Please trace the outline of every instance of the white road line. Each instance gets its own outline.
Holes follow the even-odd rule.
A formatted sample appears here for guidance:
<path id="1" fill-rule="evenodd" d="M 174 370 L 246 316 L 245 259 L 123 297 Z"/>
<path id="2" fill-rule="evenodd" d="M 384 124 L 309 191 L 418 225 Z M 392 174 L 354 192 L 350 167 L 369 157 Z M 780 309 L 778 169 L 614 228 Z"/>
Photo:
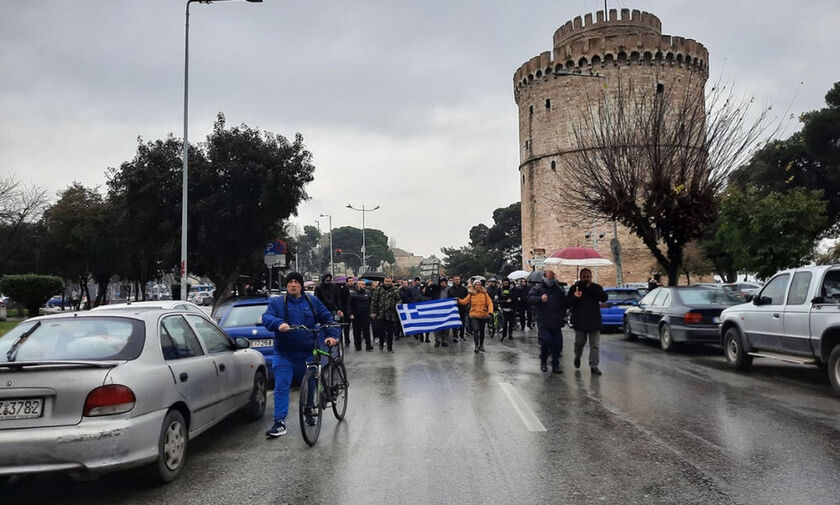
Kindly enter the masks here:
<path id="1" fill-rule="evenodd" d="M 499 382 L 500 386 L 528 430 L 532 432 L 545 432 L 547 430 L 517 391 L 511 383 Z"/>

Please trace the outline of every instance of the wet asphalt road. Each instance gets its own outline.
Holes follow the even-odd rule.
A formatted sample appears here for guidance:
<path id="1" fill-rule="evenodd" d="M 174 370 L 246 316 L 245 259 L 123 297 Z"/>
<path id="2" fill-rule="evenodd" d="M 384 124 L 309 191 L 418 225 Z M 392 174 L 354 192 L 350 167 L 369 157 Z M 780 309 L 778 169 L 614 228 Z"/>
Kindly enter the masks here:
<path id="1" fill-rule="evenodd" d="M 570 333 L 566 335 L 563 375 L 539 373 L 535 332 L 517 332 L 513 341 L 487 340 L 487 354 L 474 355 L 471 341 L 438 349 L 410 338 L 395 343 L 395 354 L 348 351 L 347 360 L 351 384 L 347 417 L 341 424 L 327 416 L 317 445 L 310 449 L 301 439 L 296 415 L 290 415 L 288 436 L 267 441 L 262 432 L 272 423 L 268 413 L 262 422 L 252 423 L 233 417 L 190 443 L 188 465 L 178 482 L 152 489 L 133 472 L 114 473 L 92 482 L 75 482 L 64 476 L 35 476 L 14 483 L 0 495 L 0 503 L 111 504 L 347 503 L 368 504 L 703 503 L 818 503 L 840 503 L 840 398 L 833 394 L 826 377 L 814 368 L 757 360 L 752 372 L 743 375 L 728 368 L 717 348 L 690 347 L 673 354 L 663 353 L 653 341 L 625 342 L 619 333 L 602 337 L 602 377 L 592 377 L 586 364 L 577 372 L 572 366 Z"/>

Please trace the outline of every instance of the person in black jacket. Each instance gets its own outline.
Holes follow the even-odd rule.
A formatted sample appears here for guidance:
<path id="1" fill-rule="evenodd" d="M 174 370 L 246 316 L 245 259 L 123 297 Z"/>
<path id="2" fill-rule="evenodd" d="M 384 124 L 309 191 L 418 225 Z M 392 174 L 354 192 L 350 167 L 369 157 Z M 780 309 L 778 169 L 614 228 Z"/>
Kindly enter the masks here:
<path id="1" fill-rule="evenodd" d="M 341 310 L 341 300 L 338 287 L 332 283 L 332 275 L 329 273 L 324 273 L 321 279 L 321 283 L 315 287 L 314 294 L 326 307 L 338 321 L 343 316 L 343 312 Z"/>
<path id="2" fill-rule="evenodd" d="M 567 299 L 571 308 L 571 323 L 575 330 L 574 359 L 575 368 L 580 368 L 580 358 L 588 338 L 590 346 L 589 363 L 592 375 L 601 375 L 602 373 L 599 368 L 599 355 L 600 329 L 602 321 L 600 309 L 600 303 L 607 302 L 608 296 L 600 285 L 592 282 L 592 273 L 588 268 L 584 268 L 579 273 L 580 280 L 571 287 L 568 293 Z"/>
<path id="3" fill-rule="evenodd" d="M 544 272 L 544 279 L 529 291 L 528 296 L 529 303 L 534 306 L 538 329 L 538 335 L 541 346 L 540 359 L 540 368 L 542 372 L 547 372 L 547 358 L 551 354 L 552 373 L 562 373 L 562 368 L 560 364 L 560 360 L 562 353 L 563 340 L 562 329 L 565 324 L 565 318 L 568 307 L 564 290 L 555 277 L 555 272 L 548 267 Z"/>
<path id="4" fill-rule="evenodd" d="M 354 278 L 351 276 L 347 276 L 344 284 L 338 285 L 340 304 L 340 308 L 345 317 L 349 312 L 348 307 L 349 295 L 355 288 Z M 350 335 L 351 325 L 343 326 L 343 330 L 345 345 L 349 346 L 350 342 Z"/>
<path id="5" fill-rule="evenodd" d="M 453 343 L 457 342 L 458 340 L 465 341 L 466 337 L 464 336 L 465 328 L 468 324 L 469 307 L 458 305 L 459 315 L 462 325 L 460 328 L 456 328 L 452 330 L 452 335 Z M 447 289 L 447 297 L 459 299 L 464 298 L 468 295 L 468 290 L 461 282 L 461 277 L 456 275 L 453 279 L 453 284 Z"/>
<path id="6" fill-rule="evenodd" d="M 353 333 L 355 348 L 357 350 L 361 350 L 362 340 L 364 340 L 366 350 L 372 352 L 373 348 L 371 341 L 370 328 L 370 314 L 372 293 L 366 289 L 364 280 L 359 280 L 355 288 L 349 292 L 347 305 L 348 315 L 353 327 Z"/>
<path id="7" fill-rule="evenodd" d="M 497 298 L 499 308 L 502 312 L 503 327 L 501 329 L 501 336 L 500 341 L 503 341 L 506 337 L 512 340 L 514 327 L 516 326 L 516 316 L 515 309 L 516 297 L 515 288 L 507 277 L 502 279 L 502 284 L 498 291 Z"/>
<path id="8" fill-rule="evenodd" d="M 533 309 L 528 300 L 528 294 L 531 288 L 528 284 L 525 278 L 519 279 L 519 284 L 515 287 L 515 291 L 517 300 L 517 306 L 516 304 L 520 325 L 520 329 L 524 331 L 526 327 L 526 322 L 529 329 L 532 327 L 533 315 Z"/>

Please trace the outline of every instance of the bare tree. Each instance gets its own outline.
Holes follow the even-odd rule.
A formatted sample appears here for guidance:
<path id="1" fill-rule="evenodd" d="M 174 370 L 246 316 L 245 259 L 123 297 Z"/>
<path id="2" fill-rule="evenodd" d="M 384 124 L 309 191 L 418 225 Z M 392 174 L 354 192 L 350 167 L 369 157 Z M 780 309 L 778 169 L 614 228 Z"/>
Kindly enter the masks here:
<path id="1" fill-rule="evenodd" d="M 40 219 L 47 203 L 47 190 L 33 185 L 24 185 L 14 175 L 9 174 L 0 176 L 0 274 L 4 271 L 9 258 L 25 246 L 23 238 L 27 226 L 32 225 Z"/>
<path id="2" fill-rule="evenodd" d="M 567 162 L 562 200 L 583 217 L 615 220 L 637 234 L 668 275 L 670 285 L 676 285 L 683 261 L 685 247 L 715 221 L 717 211 L 715 198 L 725 187 L 729 173 L 746 161 L 755 149 L 778 129 L 770 119 L 770 107 L 757 111 L 751 110 L 753 100 L 737 99 L 732 86 L 719 84 L 709 88 L 708 97 L 703 93 L 702 82 L 675 82 L 639 87 L 619 81 L 614 92 L 604 91 L 594 106 L 583 112 L 574 123 L 573 131 L 577 149 L 566 156 Z"/>

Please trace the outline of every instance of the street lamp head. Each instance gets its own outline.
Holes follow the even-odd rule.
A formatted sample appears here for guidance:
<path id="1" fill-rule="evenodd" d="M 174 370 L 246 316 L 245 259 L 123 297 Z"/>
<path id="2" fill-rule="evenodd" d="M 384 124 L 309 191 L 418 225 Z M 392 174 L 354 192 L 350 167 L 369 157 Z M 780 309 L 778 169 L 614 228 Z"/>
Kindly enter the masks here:
<path id="1" fill-rule="evenodd" d="M 252 3 L 262 3 L 263 0 L 246 0 L 247 2 Z"/>
<path id="2" fill-rule="evenodd" d="M 350 208 L 351 209 L 353 208 L 352 205 L 348 204 L 347 206 L 346 204 L 346 208 Z"/>
<path id="3" fill-rule="evenodd" d="M 378 205 L 372 209 L 369 210 L 376 210 L 380 208 L 380 206 Z"/>

